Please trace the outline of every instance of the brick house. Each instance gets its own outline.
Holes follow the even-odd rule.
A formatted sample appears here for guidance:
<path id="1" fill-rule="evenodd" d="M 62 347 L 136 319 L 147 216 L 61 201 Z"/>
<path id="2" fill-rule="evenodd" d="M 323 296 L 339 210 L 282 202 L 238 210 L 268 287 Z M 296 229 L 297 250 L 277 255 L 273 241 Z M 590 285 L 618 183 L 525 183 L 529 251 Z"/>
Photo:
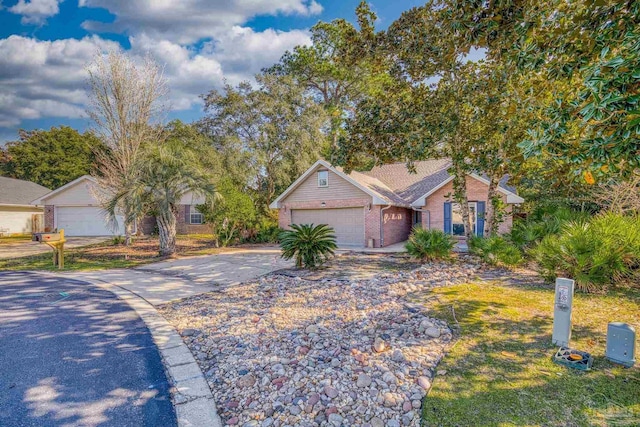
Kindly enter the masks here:
<path id="1" fill-rule="evenodd" d="M 362 247 L 366 246 L 383 247 L 405 241 L 413 227 L 418 226 L 428 229 L 440 229 L 450 234 L 460 236 L 464 234 L 459 206 L 453 202 L 453 178 L 448 172 L 450 161 L 446 159 L 415 162 L 416 173 L 410 173 L 403 162 L 376 167 L 367 172 L 353 172 L 346 174 L 340 167 L 332 167 L 327 161 L 319 160 L 313 165 L 275 200 L 269 206 L 279 211 L 279 225 L 283 228 L 302 223 L 327 224 L 334 228 L 338 244 L 342 246 Z M 484 215 L 488 193 L 488 180 L 476 174 L 469 174 L 467 178 L 468 199 L 475 234 L 481 235 L 484 227 Z M 510 230 L 512 222 L 511 206 L 524 202 L 506 182 L 501 182 L 497 190 L 507 207 L 504 220 L 499 226 L 499 232 L 504 233 Z"/>
<path id="2" fill-rule="evenodd" d="M 101 195 L 95 179 L 87 174 L 32 201 L 32 205 L 44 206 L 44 221 L 45 231 L 52 231 L 56 229 L 64 229 L 67 236 L 109 236 L 124 235 L 124 221 L 122 217 L 118 216 L 115 224 L 110 223 L 100 203 Z M 188 192 L 183 197 L 178 207 L 177 224 L 177 234 L 210 233 L 210 227 L 204 223 L 204 218 L 197 210 L 197 205 L 204 203 L 201 199 Z M 155 217 L 146 217 L 137 224 L 137 231 L 146 234 L 152 234 L 155 229 Z"/>

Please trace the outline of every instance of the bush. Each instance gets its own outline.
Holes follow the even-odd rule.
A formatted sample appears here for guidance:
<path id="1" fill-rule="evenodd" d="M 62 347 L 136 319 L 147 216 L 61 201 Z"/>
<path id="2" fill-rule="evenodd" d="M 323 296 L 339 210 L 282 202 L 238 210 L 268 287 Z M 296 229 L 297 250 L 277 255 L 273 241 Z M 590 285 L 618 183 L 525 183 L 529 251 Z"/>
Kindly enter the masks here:
<path id="1" fill-rule="evenodd" d="M 291 230 L 283 230 L 279 236 L 280 244 L 282 251 L 282 257 L 288 260 L 295 258 L 296 267 L 300 268 L 303 267 L 311 269 L 317 268 L 323 264 L 334 255 L 334 251 L 337 247 L 333 228 L 325 224 L 321 224 L 316 226 L 312 224 L 291 224 Z"/>
<path id="2" fill-rule="evenodd" d="M 278 226 L 277 222 L 268 218 L 263 218 L 253 229 L 249 230 L 243 241 L 251 243 L 277 243 L 280 234 L 283 230 Z"/>
<path id="3" fill-rule="evenodd" d="M 619 214 L 607 213 L 599 215 L 588 221 L 573 221 L 566 224 L 558 235 L 545 237 L 542 241 L 531 253 L 538 264 L 541 272 L 547 279 L 552 280 L 559 276 L 566 276 L 575 280 L 578 288 L 586 292 L 591 292 L 608 284 L 619 282 L 638 275 L 640 268 L 640 216 L 626 217 Z"/>
<path id="4" fill-rule="evenodd" d="M 567 207 L 551 205 L 552 206 L 541 206 L 536 209 L 524 220 L 515 221 L 511 231 L 508 235 L 508 239 L 517 247 L 523 251 L 530 249 L 543 240 L 547 236 L 557 234 L 561 231 L 563 226 L 570 221 L 575 221 L 588 220 L 590 216 L 589 213 L 577 211 L 571 209 Z"/>
<path id="5" fill-rule="evenodd" d="M 492 265 L 515 266 L 521 264 L 524 260 L 522 253 L 516 246 L 501 236 L 494 236 L 486 238 L 475 236 L 468 242 L 470 252 L 478 256 L 484 261 Z"/>
<path id="6" fill-rule="evenodd" d="M 427 230 L 420 228 L 414 228 L 411 233 L 405 247 L 410 255 L 415 258 L 425 261 L 430 261 L 436 259 L 448 258 L 457 241 L 451 235 L 447 234 L 440 230 L 433 229 Z"/>

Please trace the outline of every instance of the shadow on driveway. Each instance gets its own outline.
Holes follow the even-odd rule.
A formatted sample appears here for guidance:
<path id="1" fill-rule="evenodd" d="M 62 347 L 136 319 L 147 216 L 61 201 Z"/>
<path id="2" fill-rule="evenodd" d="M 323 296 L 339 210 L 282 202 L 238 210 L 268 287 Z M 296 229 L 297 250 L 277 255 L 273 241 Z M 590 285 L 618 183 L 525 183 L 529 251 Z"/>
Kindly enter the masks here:
<path id="1" fill-rule="evenodd" d="M 22 272 L 0 273 L 0 409 L 0 426 L 176 426 L 176 419 L 169 392 L 169 387 L 158 351 L 144 323 L 129 306 L 109 292 L 80 281 Z"/>

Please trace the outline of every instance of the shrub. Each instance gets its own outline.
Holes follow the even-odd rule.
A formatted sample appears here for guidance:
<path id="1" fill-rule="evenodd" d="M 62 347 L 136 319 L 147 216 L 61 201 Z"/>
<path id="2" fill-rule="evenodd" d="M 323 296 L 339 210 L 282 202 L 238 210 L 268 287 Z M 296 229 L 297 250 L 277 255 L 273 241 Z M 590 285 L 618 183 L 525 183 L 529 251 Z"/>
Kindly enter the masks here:
<path id="1" fill-rule="evenodd" d="M 545 237 L 542 241 L 531 253 L 538 264 L 543 275 L 548 279 L 552 280 L 561 275 L 565 275 L 575 280 L 578 288 L 586 292 L 591 292 L 608 284 L 625 280 L 639 273 L 640 267 L 640 220 L 638 216 L 628 217 L 619 214 L 608 213 L 599 215 L 588 221 L 573 221 L 566 224 L 558 235 Z"/>
<path id="2" fill-rule="evenodd" d="M 508 235 L 508 239 L 517 247 L 523 251 L 530 249 L 540 242 L 547 236 L 557 234 L 561 232 L 563 226 L 570 221 L 588 220 L 589 214 L 585 212 L 576 211 L 566 207 L 552 205 L 538 207 L 524 220 L 515 221 L 511 231 Z"/>
<path id="3" fill-rule="evenodd" d="M 337 247 L 333 228 L 325 224 L 316 225 L 310 224 L 291 224 L 291 230 L 282 231 L 279 236 L 280 244 L 282 251 L 282 257 L 288 260 L 295 258 L 296 267 L 303 267 L 311 269 L 317 268 L 326 262 L 330 257 L 334 255 L 334 251 Z"/>
<path id="4" fill-rule="evenodd" d="M 415 258 L 419 259 L 423 261 L 428 261 L 436 259 L 448 258 L 452 250 L 456 243 L 456 241 L 451 235 L 447 234 L 440 230 L 432 229 L 428 230 L 420 228 L 414 228 L 411 233 L 405 247 L 410 255 Z"/>
<path id="5" fill-rule="evenodd" d="M 282 231 L 279 227 L 276 221 L 272 220 L 269 218 L 263 218 L 256 226 L 256 227 L 248 231 L 246 236 L 243 240 L 246 242 L 255 243 L 277 243 L 279 236 Z"/>
<path id="6" fill-rule="evenodd" d="M 468 242 L 470 252 L 478 256 L 484 261 L 492 265 L 516 266 L 522 263 L 524 259 L 520 250 L 513 244 L 501 236 L 493 236 L 486 238 L 475 236 Z"/>

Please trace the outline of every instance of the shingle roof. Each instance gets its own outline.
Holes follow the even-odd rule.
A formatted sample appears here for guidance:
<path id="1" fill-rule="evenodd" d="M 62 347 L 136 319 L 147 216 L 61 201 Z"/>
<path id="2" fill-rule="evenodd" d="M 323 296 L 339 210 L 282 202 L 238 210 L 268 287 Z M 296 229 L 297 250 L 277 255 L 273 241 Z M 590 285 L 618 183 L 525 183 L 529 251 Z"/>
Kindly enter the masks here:
<path id="1" fill-rule="evenodd" d="M 362 174 L 373 177 L 387 185 L 394 193 L 407 202 L 410 203 L 440 185 L 450 177 L 447 171 L 451 164 L 450 160 L 446 159 L 419 161 L 414 163 L 415 173 L 411 173 L 407 168 L 406 163 L 397 163 L 378 166 Z"/>
<path id="2" fill-rule="evenodd" d="M 51 190 L 38 184 L 28 181 L 4 177 L 0 177 L 0 205 L 29 205 L 30 202 L 50 192 Z"/>
<path id="3" fill-rule="evenodd" d="M 376 192 L 393 204 L 407 205 L 442 185 L 446 181 L 452 176 L 447 172 L 452 163 L 448 158 L 414 162 L 415 172 L 410 172 L 405 163 L 396 163 L 373 167 L 370 171 L 362 172 L 352 172 L 349 176 L 359 183 Z M 508 177 L 504 177 L 500 183 L 500 187 L 515 194 L 515 188 L 511 187 L 506 184 Z"/>

